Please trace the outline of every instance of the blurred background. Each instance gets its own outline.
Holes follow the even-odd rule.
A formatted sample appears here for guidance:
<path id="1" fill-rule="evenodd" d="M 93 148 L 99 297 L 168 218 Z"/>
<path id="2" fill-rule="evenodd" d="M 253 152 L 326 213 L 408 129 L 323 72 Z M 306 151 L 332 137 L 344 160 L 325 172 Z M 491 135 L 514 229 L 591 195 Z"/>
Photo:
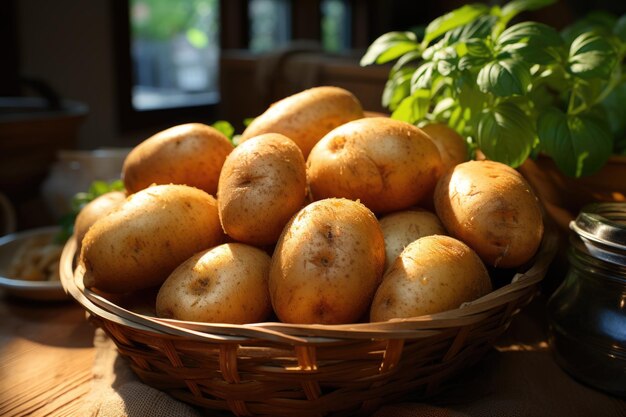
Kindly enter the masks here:
<path id="1" fill-rule="evenodd" d="M 12 207 L 11 227 L 22 229 L 55 222 L 62 208 L 51 206 L 50 201 L 84 188 L 92 178 L 118 175 L 126 150 L 160 130 L 178 123 L 229 120 L 240 133 L 244 119 L 259 115 L 273 101 L 315 85 L 337 85 L 351 90 L 369 111 L 384 111 L 380 103 L 389 68 L 385 66 L 360 67 L 358 63 L 370 42 L 390 30 L 414 30 L 442 14 L 468 2 L 458 1 L 425 2 L 394 0 L 92 0 L 3 0 L 0 4 L 0 47 L 4 55 L 0 69 L 0 202 Z M 622 15 L 626 8 L 623 1 L 576 1 L 560 1 L 527 17 L 561 28 L 595 8 Z"/>

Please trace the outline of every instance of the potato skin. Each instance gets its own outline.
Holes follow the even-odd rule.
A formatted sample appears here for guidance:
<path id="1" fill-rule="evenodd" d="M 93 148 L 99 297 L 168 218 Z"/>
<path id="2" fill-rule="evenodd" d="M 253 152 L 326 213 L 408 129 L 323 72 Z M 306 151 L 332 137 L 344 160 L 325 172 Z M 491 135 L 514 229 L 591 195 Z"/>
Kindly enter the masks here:
<path id="1" fill-rule="evenodd" d="M 156 316 L 189 321 L 243 324 L 264 321 L 270 316 L 271 308 L 268 286 L 269 269 L 271 260 L 270 256 L 260 249 L 242 243 L 225 243 L 194 255 L 173 271 L 160 288 L 156 301 Z"/>
<path id="2" fill-rule="evenodd" d="M 224 231 L 237 241 L 257 245 L 273 244 L 277 241 L 286 223 L 303 205 L 306 194 L 306 171 L 305 162 L 300 150 L 292 140 L 280 134 L 264 134 L 251 139 L 239 145 L 226 159 L 219 179 L 218 198 L 220 220 Z"/>
<path id="3" fill-rule="evenodd" d="M 109 293 L 124 293 L 161 285 L 170 273 L 181 263 L 195 253 L 220 243 L 225 239 L 219 221 L 216 199 L 204 191 L 184 185 L 156 185 L 135 193 L 128 198 L 119 209 L 95 222 L 86 233 L 80 255 L 80 263 L 85 266 L 84 285 L 89 288 L 93 287 Z"/>
<path id="4" fill-rule="evenodd" d="M 420 128 L 433 140 L 439 151 L 444 168 L 444 172 L 459 164 L 468 160 L 468 149 L 467 144 L 463 137 L 450 127 L 443 123 L 430 123 Z"/>
<path id="5" fill-rule="evenodd" d="M 126 198 L 126 194 L 121 191 L 112 191 L 101 195 L 84 206 L 80 211 L 76 217 L 74 225 L 74 234 L 77 244 L 77 251 L 79 254 L 82 243 L 82 241 L 88 229 L 99 219 L 122 205 Z"/>
<path id="6" fill-rule="evenodd" d="M 296 214 L 284 229 L 273 254 L 269 280 L 270 296 L 274 310 L 280 320 L 289 323 L 309 323 L 332 324 L 357 322 L 367 311 L 374 293 L 381 280 L 384 263 L 384 239 L 376 218 L 370 210 L 360 203 L 345 199 L 325 199 L 310 204 Z"/>
<path id="7" fill-rule="evenodd" d="M 450 234 L 466 243 L 477 252 L 484 262 L 495 267 L 510 268 L 519 266 L 530 260 L 537 250 L 542 239 L 544 229 L 541 209 L 538 200 L 530 186 L 519 172 L 504 164 L 483 159 L 482 161 L 469 161 L 458 165 L 441 178 L 435 191 L 434 201 L 437 214 Z"/>
<path id="8" fill-rule="evenodd" d="M 271 105 L 265 112 L 254 119 L 241 135 L 240 143 L 265 133 L 280 133 L 292 139 L 300 148 L 306 160 L 311 149 L 323 136 L 334 128 L 352 120 L 364 117 L 362 106 L 356 97 L 350 92 L 342 88 L 330 86 L 322 86 L 308 89 L 282 99 Z"/>
<path id="9" fill-rule="evenodd" d="M 384 236 L 386 253 L 385 270 L 387 270 L 396 258 L 410 243 L 422 237 L 436 234 L 443 235 L 447 234 L 446 230 L 437 216 L 433 213 L 423 209 L 416 208 L 411 210 L 400 211 L 388 214 L 379 219 L 380 226 Z"/>
<path id="10" fill-rule="evenodd" d="M 172 127 L 159 132 L 135 146 L 127 156 L 124 162 L 122 176 L 127 192 L 132 194 L 153 184 L 182 184 L 191 186 L 201 189 L 214 196 L 217 192 L 218 180 L 221 169 L 226 157 L 234 148 L 226 136 L 214 128 L 200 123 L 189 123 Z"/>
<path id="11" fill-rule="evenodd" d="M 418 239 L 407 246 L 385 274 L 373 300 L 369 316 L 372 322 L 389 320 L 395 318 L 407 318 L 436 313 L 457 308 L 463 303 L 479 298 L 492 290 L 490 278 L 484 265 L 476 253 L 462 242 L 449 236 L 433 235 Z"/>
<path id="12" fill-rule="evenodd" d="M 430 196 L 442 171 L 443 167 L 438 150 L 430 138 L 418 128 L 408 123 L 388 118 L 379 118 L 375 117 L 356 120 L 345 124 L 328 133 L 312 150 L 307 160 L 307 173 L 312 194 L 315 199 L 334 197 L 342 197 L 354 200 L 359 200 L 375 213 L 384 213 L 401 210 L 417 205 Z"/>

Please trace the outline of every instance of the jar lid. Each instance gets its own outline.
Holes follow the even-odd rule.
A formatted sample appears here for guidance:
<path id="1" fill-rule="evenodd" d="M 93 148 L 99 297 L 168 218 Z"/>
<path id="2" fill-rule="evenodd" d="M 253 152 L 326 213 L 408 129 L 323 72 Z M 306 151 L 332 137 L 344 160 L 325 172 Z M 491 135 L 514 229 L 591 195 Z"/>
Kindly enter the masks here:
<path id="1" fill-rule="evenodd" d="M 591 255 L 597 258 L 608 262 L 626 266 L 626 202 L 604 202 L 602 203 L 595 203 L 585 206 L 574 221 L 570 222 L 570 229 L 578 235 L 582 244 Z"/>

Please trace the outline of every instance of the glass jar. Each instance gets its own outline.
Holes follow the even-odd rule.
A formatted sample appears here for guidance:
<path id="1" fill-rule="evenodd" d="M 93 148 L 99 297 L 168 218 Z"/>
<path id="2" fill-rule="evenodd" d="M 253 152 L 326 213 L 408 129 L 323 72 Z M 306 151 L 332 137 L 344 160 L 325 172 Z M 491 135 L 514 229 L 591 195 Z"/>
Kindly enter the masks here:
<path id="1" fill-rule="evenodd" d="M 621 397 L 626 397 L 626 203 L 597 203 L 585 207 L 574 221 L 570 222 L 569 270 L 563 282 L 548 301 L 549 342 L 558 364 L 575 378 L 596 388 Z"/>
<path id="2" fill-rule="evenodd" d="M 57 159 L 51 168 L 48 175 L 42 184 L 41 193 L 45 203 L 52 216 L 57 220 L 71 211 L 71 202 L 76 193 L 87 191 L 93 181 L 98 180 L 109 182 L 120 178 L 124 160 L 130 149 L 124 148 L 108 148 L 92 150 L 62 150 L 57 152 Z"/>

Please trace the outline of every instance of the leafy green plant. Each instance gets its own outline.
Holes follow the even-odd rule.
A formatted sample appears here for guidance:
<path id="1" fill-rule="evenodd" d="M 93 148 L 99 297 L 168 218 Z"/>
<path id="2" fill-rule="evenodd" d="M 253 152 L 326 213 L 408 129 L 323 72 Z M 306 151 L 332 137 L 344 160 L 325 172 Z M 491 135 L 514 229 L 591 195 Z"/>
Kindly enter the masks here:
<path id="1" fill-rule="evenodd" d="M 528 21 L 512 22 L 521 12 L 535 10 L 552 4 L 555 0 L 514 0 L 504 5 L 490 7 L 484 4 L 468 4 L 435 19 L 427 25 L 420 40 L 414 32 L 391 32 L 383 35 L 373 42 L 361 60 L 361 65 L 393 63 L 382 97 L 383 105 L 391 110 L 394 118 L 417 124 L 433 121 L 444 121 L 464 136 L 473 149 L 479 148 L 488 158 L 516 167 L 535 154 L 541 152 L 553 158 L 559 168 L 568 175 L 577 177 L 591 174 L 602 167 L 613 152 L 622 152 L 626 143 L 613 139 L 623 137 L 626 130 L 626 79 L 623 62 L 626 54 L 626 15 L 619 18 L 605 14 L 597 14 L 579 20 L 560 33 L 546 24 Z"/>
<path id="2" fill-rule="evenodd" d="M 71 200 L 71 211 L 62 217 L 60 220 L 61 231 L 55 236 L 55 241 L 59 243 L 65 242 L 73 234 L 76 217 L 82 208 L 97 197 L 112 191 L 125 191 L 123 180 L 119 179 L 109 182 L 99 180 L 93 181 L 90 185 L 87 191 L 77 193 Z"/>

